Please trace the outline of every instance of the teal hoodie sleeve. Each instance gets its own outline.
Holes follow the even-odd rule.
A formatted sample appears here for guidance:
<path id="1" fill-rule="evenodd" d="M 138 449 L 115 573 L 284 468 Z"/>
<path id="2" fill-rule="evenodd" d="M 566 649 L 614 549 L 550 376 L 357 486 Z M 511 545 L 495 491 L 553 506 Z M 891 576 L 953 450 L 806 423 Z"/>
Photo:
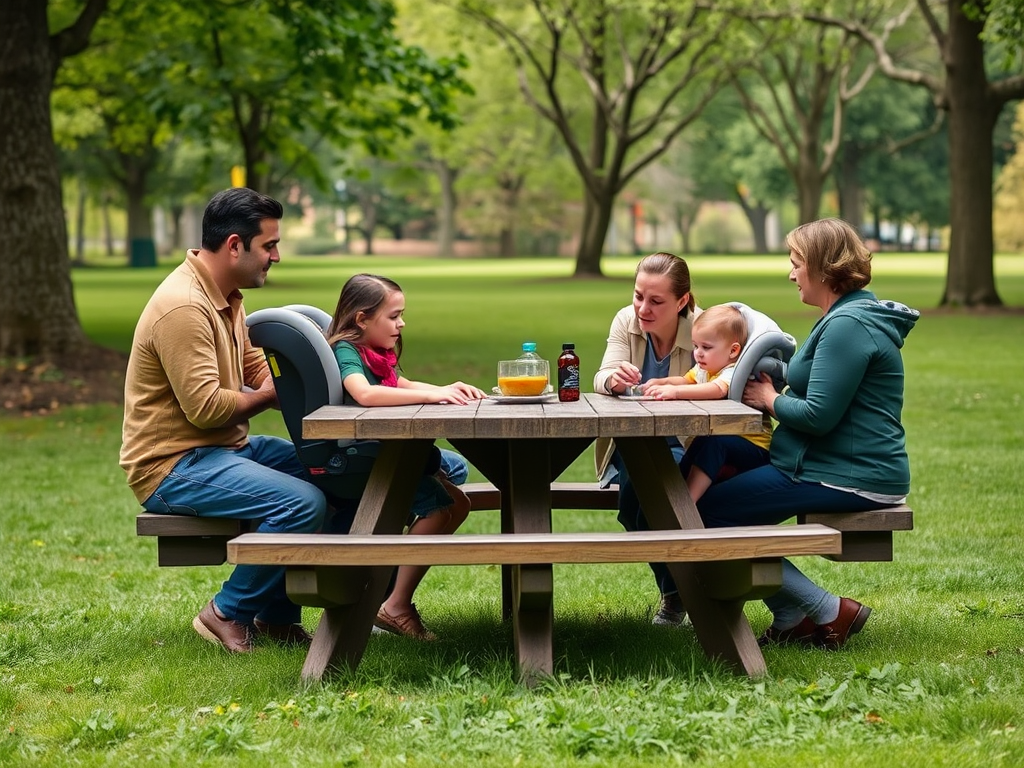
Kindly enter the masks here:
<path id="1" fill-rule="evenodd" d="M 823 318 L 817 331 L 797 353 L 790 365 L 789 390 L 774 402 L 776 419 L 787 427 L 816 436 L 825 435 L 834 429 L 847 411 L 860 385 L 876 347 L 874 340 L 863 325 L 855 318 L 847 316 L 837 316 L 833 318 Z"/>

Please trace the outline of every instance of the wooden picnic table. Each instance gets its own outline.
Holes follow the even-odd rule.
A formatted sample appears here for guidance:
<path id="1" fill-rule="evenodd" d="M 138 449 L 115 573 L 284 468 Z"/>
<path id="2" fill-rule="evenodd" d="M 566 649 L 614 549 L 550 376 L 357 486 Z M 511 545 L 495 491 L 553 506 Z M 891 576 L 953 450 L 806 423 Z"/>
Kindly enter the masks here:
<path id="1" fill-rule="evenodd" d="M 428 405 L 390 407 L 324 406 L 303 419 L 303 435 L 308 438 L 382 440 L 382 446 L 356 514 L 351 534 L 397 534 L 403 530 L 420 472 L 434 439 L 447 438 L 501 493 L 511 509 L 511 533 L 551 533 L 551 484 L 597 437 L 614 437 L 652 530 L 702 529 L 703 525 L 664 438 L 680 435 L 741 434 L 760 430 L 761 413 L 733 401 L 628 401 L 596 394 L 584 394 L 578 402 L 508 403 L 490 399 L 464 406 Z M 319 679 L 328 668 L 343 662 L 354 668 L 360 660 L 392 570 L 388 566 L 289 569 L 289 592 L 301 604 L 326 606 L 303 668 L 303 679 Z M 743 600 L 713 599 L 698 579 L 702 562 L 671 562 L 667 565 L 676 583 L 698 639 L 707 654 L 724 660 L 738 671 L 754 676 L 765 672 L 764 660 L 743 611 Z M 514 564 L 516 607 L 512 617 L 517 657 L 523 674 L 552 673 L 552 563 Z"/>

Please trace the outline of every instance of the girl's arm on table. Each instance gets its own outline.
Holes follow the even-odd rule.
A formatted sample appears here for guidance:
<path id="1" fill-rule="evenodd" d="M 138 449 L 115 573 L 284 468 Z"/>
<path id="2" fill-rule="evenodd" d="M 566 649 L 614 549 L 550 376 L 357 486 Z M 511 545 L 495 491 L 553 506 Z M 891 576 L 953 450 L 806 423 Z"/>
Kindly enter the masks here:
<path id="1" fill-rule="evenodd" d="M 454 403 L 465 404 L 469 400 L 460 393 L 447 387 L 437 387 L 430 385 L 425 389 L 403 386 L 402 381 L 409 382 L 400 378 L 398 387 L 371 385 L 364 375 L 354 373 L 347 376 L 343 381 L 344 388 L 355 401 L 364 407 L 438 403 Z"/>

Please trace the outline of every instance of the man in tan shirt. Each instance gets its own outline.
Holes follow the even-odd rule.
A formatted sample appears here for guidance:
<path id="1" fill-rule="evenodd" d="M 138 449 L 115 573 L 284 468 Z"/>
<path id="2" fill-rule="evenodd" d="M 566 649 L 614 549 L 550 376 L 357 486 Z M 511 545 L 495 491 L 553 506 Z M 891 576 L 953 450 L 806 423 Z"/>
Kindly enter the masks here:
<path id="1" fill-rule="evenodd" d="M 282 207 L 278 201 L 249 189 L 237 188 L 217 193 L 207 205 L 202 224 L 202 249 L 188 251 L 184 262 L 161 283 L 144 309 L 136 328 L 126 375 L 123 438 L 120 459 L 130 487 L 148 512 L 258 520 L 258 532 L 315 532 L 321 529 L 328 505 L 322 492 L 310 483 L 291 442 L 278 437 L 248 436 L 249 418 L 278 404 L 272 380 L 262 353 L 249 342 L 240 289 L 263 287 L 270 267 L 280 260 L 278 248 Z M 255 637 L 263 636 L 286 643 L 308 644 L 310 637 L 300 625 L 301 609 L 286 597 L 283 567 L 237 566 L 221 589 L 192 622 L 195 629 L 204 638 L 237 653 L 251 651 Z"/>

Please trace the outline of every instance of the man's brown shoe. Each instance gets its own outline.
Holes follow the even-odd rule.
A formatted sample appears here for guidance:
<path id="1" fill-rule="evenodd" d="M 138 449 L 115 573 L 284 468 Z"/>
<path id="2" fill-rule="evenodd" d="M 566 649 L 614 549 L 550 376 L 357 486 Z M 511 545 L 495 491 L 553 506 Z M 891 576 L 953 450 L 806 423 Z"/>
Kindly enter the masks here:
<path id="1" fill-rule="evenodd" d="M 269 624 L 257 618 L 254 622 L 255 635 L 260 638 L 265 638 L 282 645 L 296 647 L 309 647 L 312 641 L 312 637 L 299 623 L 287 624 Z"/>
<path id="2" fill-rule="evenodd" d="M 834 650 L 843 646 L 852 635 L 858 633 L 863 627 L 871 613 L 871 609 L 850 598 L 840 598 L 840 607 L 838 617 L 830 623 L 817 626 L 813 640 L 813 644 L 827 650 Z"/>
<path id="3" fill-rule="evenodd" d="M 422 641 L 433 641 L 437 639 L 436 635 L 424 626 L 415 606 L 413 604 L 410 611 L 396 616 L 388 613 L 382 605 L 373 624 L 386 631 L 403 636 Z"/>
<path id="4" fill-rule="evenodd" d="M 758 639 L 758 646 L 763 647 L 775 644 L 790 644 L 811 645 L 815 637 L 817 626 L 810 618 L 805 616 L 799 624 L 792 628 L 779 631 L 770 625 Z"/>
<path id="5" fill-rule="evenodd" d="M 193 621 L 193 627 L 199 635 L 210 642 L 221 646 L 232 653 L 247 653 L 253 651 L 253 635 L 251 625 L 238 622 L 219 616 L 212 599 L 202 610 Z"/>

